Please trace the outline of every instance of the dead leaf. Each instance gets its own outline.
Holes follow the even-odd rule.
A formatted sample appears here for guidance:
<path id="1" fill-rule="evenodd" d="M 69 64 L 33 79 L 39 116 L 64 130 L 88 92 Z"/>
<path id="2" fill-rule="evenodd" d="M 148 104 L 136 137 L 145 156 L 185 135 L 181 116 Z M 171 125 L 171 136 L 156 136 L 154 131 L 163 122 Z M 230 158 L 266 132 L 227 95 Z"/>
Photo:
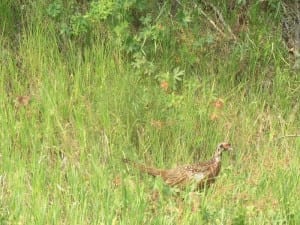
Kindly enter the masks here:
<path id="1" fill-rule="evenodd" d="M 150 124 L 151 124 L 152 127 L 159 129 L 163 128 L 165 125 L 166 124 L 162 121 L 158 120 L 151 120 Z"/>
<path id="2" fill-rule="evenodd" d="M 158 202 L 160 197 L 160 195 L 159 191 L 155 190 L 151 192 L 151 194 L 150 198 L 152 202 Z"/>
<path id="3" fill-rule="evenodd" d="M 112 182 L 114 187 L 115 187 L 115 188 L 120 186 L 122 183 L 121 177 L 120 176 L 116 176 L 113 180 Z"/>
<path id="4" fill-rule="evenodd" d="M 215 121 L 219 119 L 218 115 L 216 113 L 212 113 L 210 117 L 211 122 L 212 121 Z"/>
<path id="5" fill-rule="evenodd" d="M 220 99 L 218 99 L 213 102 L 213 106 L 218 109 L 219 109 L 223 108 L 224 104 L 224 101 L 223 100 L 219 98 Z"/>
<path id="6" fill-rule="evenodd" d="M 27 106 L 30 102 L 31 98 L 32 97 L 28 96 L 24 95 L 26 96 L 18 96 L 15 101 L 15 106 L 18 107 Z"/>

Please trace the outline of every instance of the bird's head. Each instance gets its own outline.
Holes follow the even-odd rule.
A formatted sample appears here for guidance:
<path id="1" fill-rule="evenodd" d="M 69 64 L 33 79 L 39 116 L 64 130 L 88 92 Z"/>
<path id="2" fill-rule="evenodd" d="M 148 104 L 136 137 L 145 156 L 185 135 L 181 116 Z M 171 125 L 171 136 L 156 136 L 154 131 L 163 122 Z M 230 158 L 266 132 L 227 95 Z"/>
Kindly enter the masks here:
<path id="1" fill-rule="evenodd" d="M 215 153 L 215 157 L 220 157 L 223 151 L 232 151 L 232 149 L 231 144 L 226 142 L 221 142 L 223 143 L 218 144 L 217 149 Z"/>

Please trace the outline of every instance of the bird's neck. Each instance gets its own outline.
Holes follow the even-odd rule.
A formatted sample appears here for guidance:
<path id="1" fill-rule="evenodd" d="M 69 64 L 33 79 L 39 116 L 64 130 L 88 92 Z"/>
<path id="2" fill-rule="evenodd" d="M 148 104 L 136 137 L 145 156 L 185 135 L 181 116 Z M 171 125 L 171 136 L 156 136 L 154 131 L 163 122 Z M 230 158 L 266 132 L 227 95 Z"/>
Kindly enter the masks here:
<path id="1" fill-rule="evenodd" d="M 222 152 L 217 151 L 214 156 L 214 161 L 216 162 L 220 162 L 221 160 L 221 158 Z"/>
<path id="2" fill-rule="evenodd" d="M 214 158 L 215 162 L 220 162 L 221 160 L 221 155 L 216 156 Z"/>

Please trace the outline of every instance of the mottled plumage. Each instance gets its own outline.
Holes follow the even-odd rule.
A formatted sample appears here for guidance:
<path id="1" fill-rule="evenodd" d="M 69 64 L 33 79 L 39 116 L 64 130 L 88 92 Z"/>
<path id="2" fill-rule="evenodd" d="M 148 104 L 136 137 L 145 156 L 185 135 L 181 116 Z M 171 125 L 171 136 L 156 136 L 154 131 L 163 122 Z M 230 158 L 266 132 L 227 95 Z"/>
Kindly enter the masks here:
<path id="1" fill-rule="evenodd" d="M 168 185 L 172 186 L 176 186 L 183 187 L 189 184 L 196 183 L 198 188 L 201 188 L 214 182 L 220 171 L 221 165 L 221 156 L 223 151 L 233 150 L 232 149 L 230 144 L 225 142 L 219 144 L 213 158 L 209 161 L 190 165 L 185 165 L 170 169 L 159 169 L 152 167 L 150 167 L 133 162 L 126 159 L 124 161 L 132 164 L 141 171 L 149 174 L 153 176 L 160 176 Z"/>

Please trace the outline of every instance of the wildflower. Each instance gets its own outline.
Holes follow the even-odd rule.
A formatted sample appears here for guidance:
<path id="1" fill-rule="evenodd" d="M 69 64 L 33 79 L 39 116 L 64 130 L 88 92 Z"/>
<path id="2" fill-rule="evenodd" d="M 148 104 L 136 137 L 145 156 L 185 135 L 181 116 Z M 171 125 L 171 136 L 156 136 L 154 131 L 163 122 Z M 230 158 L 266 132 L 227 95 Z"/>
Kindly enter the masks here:
<path id="1" fill-rule="evenodd" d="M 163 81 L 160 83 L 160 87 L 165 91 L 167 91 L 169 86 L 169 85 L 167 81 Z"/>

